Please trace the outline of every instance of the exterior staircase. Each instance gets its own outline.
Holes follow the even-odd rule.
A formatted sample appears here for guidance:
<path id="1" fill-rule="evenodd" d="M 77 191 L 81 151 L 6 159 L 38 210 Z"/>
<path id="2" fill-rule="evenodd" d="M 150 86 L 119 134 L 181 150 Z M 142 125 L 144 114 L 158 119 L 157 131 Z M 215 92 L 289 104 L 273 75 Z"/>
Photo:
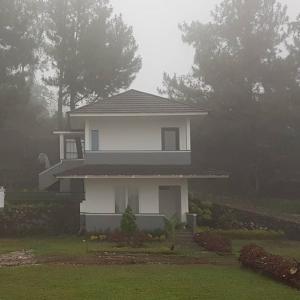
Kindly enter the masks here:
<path id="1" fill-rule="evenodd" d="M 193 235 L 192 231 L 187 229 L 183 229 L 176 232 L 176 239 L 175 237 L 176 245 L 178 245 L 184 247 L 194 248 L 195 247 L 199 248 L 199 246 L 194 242 Z"/>
<path id="2" fill-rule="evenodd" d="M 84 164 L 84 160 L 65 160 L 60 162 L 48 169 L 44 171 L 39 174 L 39 191 L 43 191 L 55 184 L 58 180 L 55 176 L 58 173 L 78 167 L 82 166 Z"/>

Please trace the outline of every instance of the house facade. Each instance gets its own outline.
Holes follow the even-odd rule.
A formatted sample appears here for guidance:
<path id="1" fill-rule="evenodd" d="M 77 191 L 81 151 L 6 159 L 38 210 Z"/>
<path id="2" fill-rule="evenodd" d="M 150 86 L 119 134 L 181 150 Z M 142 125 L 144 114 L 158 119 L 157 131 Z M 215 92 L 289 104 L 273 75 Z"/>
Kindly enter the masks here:
<path id="1" fill-rule="evenodd" d="M 84 191 L 84 200 L 81 204 L 80 210 L 81 216 L 81 225 L 88 231 L 95 231 L 119 228 L 122 215 L 127 206 L 131 207 L 136 216 L 139 229 L 150 230 L 164 227 L 164 217 L 169 218 L 176 215 L 181 222 L 185 222 L 189 211 L 188 197 L 189 193 L 188 181 L 191 179 L 214 178 L 219 176 L 202 172 L 192 165 L 191 156 L 192 147 L 191 138 L 191 122 L 193 118 L 202 118 L 208 113 L 199 107 L 191 106 L 160 97 L 133 90 L 126 92 L 70 112 L 69 117 L 72 130 L 53 132 L 59 136 L 60 146 L 60 162 L 40 174 L 40 189 L 44 190 L 58 185 L 61 192 Z"/>

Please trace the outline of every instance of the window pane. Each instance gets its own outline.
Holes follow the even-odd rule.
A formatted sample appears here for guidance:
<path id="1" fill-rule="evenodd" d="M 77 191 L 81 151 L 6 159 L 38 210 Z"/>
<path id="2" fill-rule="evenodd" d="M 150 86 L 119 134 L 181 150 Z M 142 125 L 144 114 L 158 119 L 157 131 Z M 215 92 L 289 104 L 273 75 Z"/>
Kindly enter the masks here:
<path id="1" fill-rule="evenodd" d="M 66 150 L 65 148 L 66 154 L 66 159 L 76 159 L 78 158 L 77 151 L 76 143 L 74 139 L 66 139 Z"/>
<path id="2" fill-rule="evenodd" d="M 166 151 L 178 151 L 179 149 L 179 129 L 174 128 L 174 129 L 163 128 L 162 133 L 163 137 L 162 135 L 163 150 Z"/>
<path id="3" fill-rule="evenodd" d="M 126 188 L 122 186 L 120 186 L 115 188 L 115 213 L 121 213 L 121 214 L 125 212 L 126 206 Z"/>
<path id="4" fill-rule="evenodd" d="M 129 187 L 128 190 L 128 205 L 132 210 L 134 214 L 138 214 L 139 212 L 139 198 L 138 189 L 134 187 Z"/>
<path id="5" fill-rule="evenodd" d="M 91 150 L 94 151 L 99 151 L 99 131 L 97 130 L 92 130 L 91 133 Z"/>

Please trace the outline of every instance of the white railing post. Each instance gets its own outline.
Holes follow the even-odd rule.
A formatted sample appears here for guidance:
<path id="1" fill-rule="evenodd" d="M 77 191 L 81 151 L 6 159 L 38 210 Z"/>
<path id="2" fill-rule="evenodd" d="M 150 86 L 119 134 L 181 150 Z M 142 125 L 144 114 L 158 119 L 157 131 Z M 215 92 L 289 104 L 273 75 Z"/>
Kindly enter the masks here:
<path id="1" fill-rule="evenodd" d="M 5 191 L 4 187 L 0 187 L 0 209 L 3 209 L 5 205 Z"/>

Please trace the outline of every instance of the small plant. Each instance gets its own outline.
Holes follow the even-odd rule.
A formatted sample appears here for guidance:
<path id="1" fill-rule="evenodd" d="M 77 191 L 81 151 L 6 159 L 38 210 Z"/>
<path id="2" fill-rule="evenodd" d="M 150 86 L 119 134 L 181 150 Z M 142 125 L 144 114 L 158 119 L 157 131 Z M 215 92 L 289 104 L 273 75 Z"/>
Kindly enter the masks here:
<path id="1" fill-rule="evenodd" d="M 135 231 L 136 233 L 138 229 L 136 222 L 136 218 L 131 208 L 128 206 L 124 213 L 122 217 L 121 224 L 121 230 L 125 235 L 129 236 L 129 237 L 134 235 Z"/>
<path id="2" fill-rule="evenodd" d="M 165 218 L 164 220 L 165 224 L 165 229 L 167 237 L 171 244 L 170 249 L 172 251 L 176 250 L 175 249 L 176 231 L 176 230 L 180 225 L 180 223 L 177 217 L 175 215 L 169 219 Z"/>

